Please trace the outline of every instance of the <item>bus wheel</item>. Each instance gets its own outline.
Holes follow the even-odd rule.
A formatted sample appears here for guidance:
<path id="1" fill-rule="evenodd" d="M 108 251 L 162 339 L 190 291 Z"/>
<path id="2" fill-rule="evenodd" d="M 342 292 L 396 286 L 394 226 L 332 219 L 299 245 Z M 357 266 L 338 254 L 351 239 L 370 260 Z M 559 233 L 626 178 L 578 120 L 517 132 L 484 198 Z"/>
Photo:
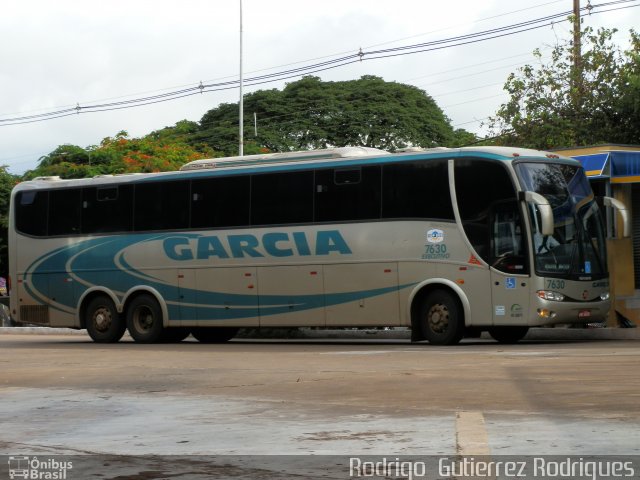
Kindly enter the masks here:
<path id="1" fill-rule="evenodd" d="M 101 343 L 114 343 L 119 341 L 122 337 L 126 329 L 126 325 L 116 308 L 112 300 L 106 296 L 102 295 L 92 299 L 87 306 L 85 316 L 85 325 L 88 333 L 94 342 Z"/>
<path id="2" fill-rule="evenodd" d="M 488 330 L 491 337 L 500 343 L 508 344 L 512 344 L 516 343 L 525 337 L 530 327 L 524 326 L 515 326 L 513 327 L 505 326 L 502 327 L 493 327 Z"/>
<path id="3" fill-rule="evenodd" d="M 223 343 L 228 341 L 236 335 L 239 329 L 235 327 L 198 327 L 191 330 L 192 335 L 201 343 Z"/>
<path id="4" fill-rule="evenodd" d="M 436 290 L 428 294 L 421 307 L 420 312 L 421 317 L 420 322 L 423 336 L 432 344 L 439 345 L 450 345 L 457 344 L 463 336 L 464 332 L 464 319 L 457 299 L 449 292 L 442 290 Z"/>
<path id="5" fill-rule="evenodd" d="M 162 340 L 164 331 L 162 314 L 161 309 L 156 299 L 152 295 L 144 294 L 138 296 L 132 300 L 127 310 L 127 327 L 131 336 L 136 342 L 143 343 L 154 343 Z"/>

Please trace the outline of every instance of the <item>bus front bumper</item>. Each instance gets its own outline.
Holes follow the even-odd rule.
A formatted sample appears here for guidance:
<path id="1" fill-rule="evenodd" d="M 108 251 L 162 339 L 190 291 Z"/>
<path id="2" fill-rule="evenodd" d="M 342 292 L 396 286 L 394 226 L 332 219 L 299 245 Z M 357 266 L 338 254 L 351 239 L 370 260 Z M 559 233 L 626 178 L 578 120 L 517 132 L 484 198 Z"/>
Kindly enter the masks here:
<path id="1" fill-rule="evenodd" d="M 609 299 L 600 301 L 584 302 L 549 301 L 537 298 L 534 305 L 530 319 L 532 326 L 536 326 L 558 324 L 575 324 L 598 323 L 606 321 L 608 313 L 611 307 L 611 302 Z"/>

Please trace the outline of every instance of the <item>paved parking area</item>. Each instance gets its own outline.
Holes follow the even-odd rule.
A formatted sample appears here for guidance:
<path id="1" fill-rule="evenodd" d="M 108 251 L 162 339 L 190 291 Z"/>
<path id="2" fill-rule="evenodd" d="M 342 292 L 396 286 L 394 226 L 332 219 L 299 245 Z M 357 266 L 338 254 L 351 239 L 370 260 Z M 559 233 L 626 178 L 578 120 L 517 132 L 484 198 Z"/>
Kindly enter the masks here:
<path id="1" fill-rule="evenodd" d="M 299 341 L 247 340 L 207 346 L 189 340 L 180 344 L 140 345 L 127 341 L 112 345 L 95 345 L 82 335 L 0 335 L 0 455 L 60 454 L 171 455 L 271 455 L 275 454 L 358 455 L 543 455 L 640 455 L 640 342 L 636 340 L 578 341 L 531 341 L 509 347 L 485 340 L 466 341 L 456 347 L 436 347 L 399 340 Z"/>

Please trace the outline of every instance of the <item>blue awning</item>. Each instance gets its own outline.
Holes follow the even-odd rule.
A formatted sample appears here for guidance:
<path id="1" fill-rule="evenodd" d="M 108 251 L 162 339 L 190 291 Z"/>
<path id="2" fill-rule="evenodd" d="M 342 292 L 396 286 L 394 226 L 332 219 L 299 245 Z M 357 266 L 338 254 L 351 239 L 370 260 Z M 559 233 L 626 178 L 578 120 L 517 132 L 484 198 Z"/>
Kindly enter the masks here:
<path id="1" fill-rule="evenodd" d="M 596 154 L 575 156 L 573 157 L 581 162 L 585 170 L 586 174 L 589 178 L 605 178 L 610 176 L 610 161 L 609 163 L 610 153 L 600 153 Z"/>
<path id="2" fill-rule="evenodd" d="M 610 152 L 611 160 L 611 178 L 612 183 L 640 183 L 640 151 L 615 151 Z"/>

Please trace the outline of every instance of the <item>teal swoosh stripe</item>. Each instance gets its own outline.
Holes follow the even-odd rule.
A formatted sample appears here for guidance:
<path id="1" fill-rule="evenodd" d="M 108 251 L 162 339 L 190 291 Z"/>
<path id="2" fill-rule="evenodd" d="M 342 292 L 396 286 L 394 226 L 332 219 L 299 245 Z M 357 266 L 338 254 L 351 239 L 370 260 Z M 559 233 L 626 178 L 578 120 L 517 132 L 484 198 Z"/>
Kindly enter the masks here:
<path id="1" fill-rule="evenodd" d="M 301 311 L 342 304 L 383 295 L 414 285 L 413 283 L 399 286 L 387 287 L 365 291 L 358 291 L 330 294 L 284 296 L 254 296 L 254 305 L 245 309 L 245 305 L 227 303 L 225 307 L 202 305 L 195 305 L 171 304 L 167 306 L 171 318 L 223 320 L 263 316 L 268 316 L 296 311 Z M 263 298 L 273 301 L 281 299 L 278 305 L 263 305 Z M 291 302 L 292 309 L 287 302 Z"/>
<path id="2" fill-rule="evenodd" d="M 68 276 L 67 265 L 72 258 L 70 269 L 84 284 L 92 286 L 103 286 L 115 292 L 124 292 L 143 283 L 157 290 L 165 300 L 184 298 L 190 299 L 189 304 L 169 303 L 168 307 L 171 318 L 196 318 L 227 319 L 273 315 L 292 311 L 290 304 L 297 311 L 347 303 L 357 300 L 379 296 L 411 286 L 415 283 L 375 289 L 337 293 L 300 295 L 264 295 L 217 292 L 178 287 L 133 268 L 124 257 L 124 250 L 136 244 L 160 240 L 174 235 L 168 234 L 143 234 L 139 235 L 105 237 L 91 239 L 58 249 L 42 257 L 32 264 L 26 275 L 34 289 L 29 293 L 44 303 L 46 298 L 56 298 L 56 303 L 74 309 L 77 302 L 73 287 L 62 279 Z M 187 234 L 186 236 L 197 238 L 199 234 Z"/>

